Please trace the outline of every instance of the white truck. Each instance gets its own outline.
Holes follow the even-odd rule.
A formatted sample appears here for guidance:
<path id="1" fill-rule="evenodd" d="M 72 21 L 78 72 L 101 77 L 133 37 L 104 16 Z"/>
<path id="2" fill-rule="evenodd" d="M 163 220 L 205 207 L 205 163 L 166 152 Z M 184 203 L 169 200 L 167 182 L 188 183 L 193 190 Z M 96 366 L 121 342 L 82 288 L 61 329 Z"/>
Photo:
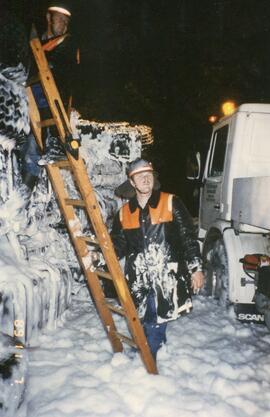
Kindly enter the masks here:
<path id="1" fill-rule="evenodd" d="M 247 254 L 259 254 L 270 255 L 270 104 L 243 104 L 231 115 L 223 118 L 214 125 L 203 176 L 200 197 L 199 220 L 199 239 L 203 242 L 202 251 L 205 264 L 206 282 L 206 291 L 217 298 L 224 304 L 233 303 L 238 319 L 247 322 L 265 322 L 270 325 L 270 294 L 266 301 L 266 309 L 259 308 L 255 300 L 256 281 L 253 276 L 245 273 L 239 260 Z"/>

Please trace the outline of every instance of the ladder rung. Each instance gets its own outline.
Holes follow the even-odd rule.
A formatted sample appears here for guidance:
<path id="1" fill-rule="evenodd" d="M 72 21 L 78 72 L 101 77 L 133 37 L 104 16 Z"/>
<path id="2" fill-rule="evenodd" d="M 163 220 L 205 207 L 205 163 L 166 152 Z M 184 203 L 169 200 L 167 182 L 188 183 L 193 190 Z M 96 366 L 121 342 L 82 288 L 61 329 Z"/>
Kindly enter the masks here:
<path id="1" fill-rule="evenodd" d="M 50 164 L 50 166 L 55 166 L 59 168 L 64 168 L 71 169 L 70 163 L 69 163 L 68 159 L 63 159 L 65 160 L 56 161 Z"/>
<path id="2" fill-rule="evenodd" d="M 38 127 L 44 128 L 42 127 L 47 127 L 55 125 L 55 122 L 53 118 L 49 118 L 51 119 L 46 119 L 38 122 Z"/>
<path id="3" fill-rule="evenodd" d="M 125 310 L 120 306 L 112 304 L 113 303 L 106 302 L 107 307 L 111 310 L 115 312 L 124 316 L 126 316 Z"/>
<path id="4" fill-rule="evenodd" d="M 114 333 L 121 341 L 122 342 L 123 342 L 133 347 L 138 349 L 138 347 L 136 343 L 130 338 L 118 332 L 114 332 Z"/>
<path id="5" fill-rule="evenodd" d="M 113 280 L 111 275 L 107 272 L 103 271 L 104 270 L 95 269 L 94 273 L 95 272 L 99 277 L 105 278 L 111 280 Z"/>
<path id="6" fill-rule="evenodd" d="M 68 205 L 81 207 L 85 207 L 85 202 L 83 200 L 77 199 L 71 199 L 67 198 L 66 200 L 65 198 L 65 203 Z"/>
<path id="7" fill-rule="evenodd" d="M 89 243 L 93 243 L 94 244 L 99 245 L 99 242 L 96 237 L 88 236 L 78 236 L 77 238 Z"/>

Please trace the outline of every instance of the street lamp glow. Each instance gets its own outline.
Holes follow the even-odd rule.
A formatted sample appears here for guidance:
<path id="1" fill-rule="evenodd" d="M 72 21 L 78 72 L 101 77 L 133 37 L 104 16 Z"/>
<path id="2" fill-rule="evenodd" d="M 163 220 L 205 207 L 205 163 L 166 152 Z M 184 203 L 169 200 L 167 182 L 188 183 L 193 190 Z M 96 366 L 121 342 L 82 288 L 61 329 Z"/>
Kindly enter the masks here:
<path id="1" fill-rule="evenodd" d="M 209 115 L 208 121 L 211 123 L 215 123 L 217 120 L 217 116 L 215 115 L 211 115 L 210 117 Z"/>
<path id="2" fill-rule="evenodd" d="M 235 111 L 236 107 L 235 103 L 232 101 L 227 101 L 222 104 L 222 111 L 225 117 L 226 116 L 230 115 Z"/>

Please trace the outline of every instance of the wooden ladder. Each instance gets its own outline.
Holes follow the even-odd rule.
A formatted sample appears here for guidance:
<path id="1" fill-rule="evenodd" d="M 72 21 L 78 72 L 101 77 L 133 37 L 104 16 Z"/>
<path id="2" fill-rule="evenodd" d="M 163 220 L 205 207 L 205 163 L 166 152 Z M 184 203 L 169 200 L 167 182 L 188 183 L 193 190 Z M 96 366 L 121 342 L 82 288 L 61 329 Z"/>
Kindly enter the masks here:
<path id="1" fill-rule="evenodd" d="M 100 209 L 84 163 L 79 155 L 77 160 L 66 150 L 67 159 L 46 165 L 47 172 L 56 196 L 79 261 L 84 273 L 101 319 L 110 341 L 114 352 L 121 352 L 123 348 L 123 342 L 137 349 L 148 372 L 157 375 L 157 367 L 150 350 L 141 324 L 128 288 L 126 280 L 119 263 L 108 231 L 103 221 Z M 72 135 L 70 123 L 41 44 L 36 32 L 32 31 L 30 44 L 38 69 L 40 82 L 47 99 L 53 119 L 42 120 L 30 86 L 27 90 L 29 105 L 29 111 L 32 130 L 40 147 L 42 148 L 42 128 L 52 125 L 56 126 L 61 141 L 65 146 L 67 134 Z M 79 220 L 76 215 L 75 208 L 81 207 L 86 211 L 88 219 L 95 233 L 95 238 L 88 236 L 83 236 L 81 223 L 77 229 Z M 100 247 L 109 272 L 94 268 L 91 260 L 89 243 Z M 81 199 L 71 199 L 67 192 L 63 175 L 63 168 L 70 170 L 79 191 Z M 113 283 L 120 303 L 116 305 L 106 300 L 100 279 L 109 279 Z M 113 317 L 114 312 L 126 318 L 131 338 L 118 332 Z"/>

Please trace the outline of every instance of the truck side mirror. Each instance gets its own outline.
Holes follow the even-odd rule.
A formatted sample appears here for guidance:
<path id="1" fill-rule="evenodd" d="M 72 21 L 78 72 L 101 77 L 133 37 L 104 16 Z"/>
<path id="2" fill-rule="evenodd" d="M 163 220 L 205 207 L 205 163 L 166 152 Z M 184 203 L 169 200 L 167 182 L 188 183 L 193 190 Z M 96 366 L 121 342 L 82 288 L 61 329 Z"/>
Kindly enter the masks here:
<path id="1" fill-rule="evenodd" d="M 198 180 L 200 179 L 201 169 L 201 156 L 200 152 L 193 152 L 188 155 L 186 165 L 186 179 L 191 180 Z"/>

